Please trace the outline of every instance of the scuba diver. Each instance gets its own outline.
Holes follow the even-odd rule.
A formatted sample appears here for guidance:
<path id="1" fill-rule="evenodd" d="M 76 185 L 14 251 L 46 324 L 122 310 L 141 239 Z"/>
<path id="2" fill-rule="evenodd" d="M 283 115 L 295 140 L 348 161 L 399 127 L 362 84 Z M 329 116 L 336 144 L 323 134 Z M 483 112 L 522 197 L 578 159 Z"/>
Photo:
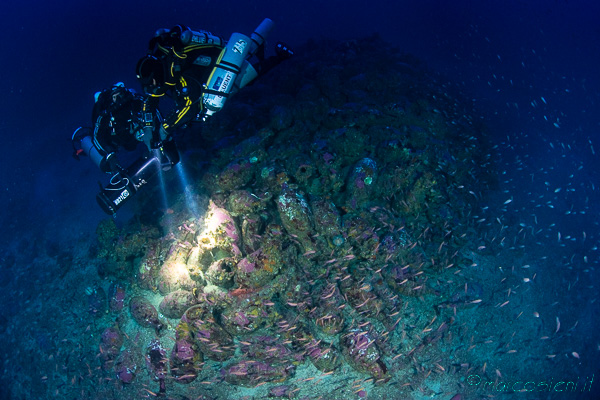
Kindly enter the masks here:
<path id="1" fill-rule="evenodd" d="M 114 215 L 126 199 L 134 194 L 160 170 L 167 170 L 180 161 L 174 139 L 160 135 L 160 126 L 162 118 L 159 112 L 149 113 L 144 110 L 145 98 L 132 90 L 125 88 L 123 83 L 119 82 L 112 87 L 96 93 L 92 116 L 93 128 L 80 127 L 72 134 L 73 156 L 78 160 L 81 155 L 87 155 L 101 171 L 112 175 L 108 185 L 101 190 L 97 197 L 98 203 L 106 213 Z M 127 168 L 122 167 L 116 155 L 118 151 L 134 152 L 141 147 L 142 155 Z"/>
<path id="2" fill-rule="evenodd" d="M 136 68 L 136 75 L 145 93 L 141 95 L 119 83 L 110 88 L 96 94 L 92 117 L 93 128 L 79 127 L 72 136 L 75 159 L 85 154 L 104 172 L 111 175 L 109 184 L 102 188 L 97 197 L 98 203 L 105 212 L 112 215 L 159 171 L 169 169 L 180 161 L 173 135 L 175 131 L 193 121 L 202 121 L 222 109 L 228 97 L 294 54 L 284 43 L 278 43 L 275 50 L 276 55 L 265 59 L 264 42 L 274 23 L 269 19 L 265 19 L 249 37 L 239 33 L 233 33 L 228 41 L 205 31 L 194 31 L 180 25 L 168 30 L 159 30 L 150 42 L 148 54 L 139 61 Z M 141 147 L 143 155 L 127 168 L 122 167 L 115 153 L 122 150 L 132 152 Z M 159 108 L 159 100 L 166 95 L 172 97 L 176 107 L 163 118 Z M 248 60 L 256 58 L 254 64 Z"/>
<path id="3" fill-rule="evenodd" d="M 168 114 L 161 127 L 162 135 L 169 135 L 176 127 L 183 126 L 192 121 L 202 121 L 222 109 L 228 97 L 254 81 L 257 77 L 263 75 L 279 63 L 293 55 L 288 46 L 281 42 L 277 43 L 274 56 L 265 59 L 265 39 L 273 27 L 273 22 L 266 18 L 249 37 L 239 33 L 233 33 L 228 41 L 207 31 L 194 31 L 185 26 L 179 25 L 169 30 L 159 29 L 149 43 L 148 54 L 139 60 L 136 69 L 136 75 L 145 93 L 149 96 L 148 109 L 157 109 L 159 99 L 168 94 L 176 103 L 175 109 Z"/>

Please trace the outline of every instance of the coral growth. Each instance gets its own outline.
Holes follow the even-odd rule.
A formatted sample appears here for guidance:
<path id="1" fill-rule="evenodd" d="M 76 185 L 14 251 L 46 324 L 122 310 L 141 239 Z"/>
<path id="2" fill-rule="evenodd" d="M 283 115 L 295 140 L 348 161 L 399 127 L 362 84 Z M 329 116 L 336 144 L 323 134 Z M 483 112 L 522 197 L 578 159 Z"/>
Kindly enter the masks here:
<path id="1" fill-rule="evenodd" d="M 121 231 L 108 221 L 98 227 L 100 254 L 109 264 L 103 273 L 132 279 L 132 288 L 114 284 L 109 291 L 110 309 L 119 314 L 124 298 L 129 300 L 131 316 L 141 328 L 152 328 L 161 335 L 167 325 L 143 292 L 162 297 L 159 309 L 175 325 L 170 354 L 159 340 L 153 340 L 146 349 L 147 368 L 164 390 L 169 372 L 175 383 L 186 384 L 201 378 L 243 386 L 269 385 L 273 397 L 292 396 L 296 390 L 280 383 L 292 377 L 299 366 L 309 363 L 326 375 L 347 371 L 380 384 L 394 379 L 394 372 L 409 359 L 398 359 L 399 349 L 411 345 L 414 357 L 435 348 L 450 331 L 451 319 L 431 329 L 420 317 L 474 299 L 470 296 L 438 302 L 436 308 L 422 305 L 447 293 L 441 278 L 447 265 L 464 262 L 459 251 L 470 231 L 468 215 L 476 199 L 463 188 L 486 176 L 472 161 L 484 150 L 473 145 L 476 128 L 453 117 L 464 111 L 414 68 L 396 69 L 398 61 L 371 52 L 371 43 L 360 41 L 340 44 L 333 59 L 321 46 L 300 62 L 273 83 L 281 95 L 252 106 L 261 111 L 249 126 L 236 115 L 206 123 L 216 144 L 210 165 L 195 173 L 193 187 L 207 208 L 199 214 L 186 210 L 183 193 L 171 212 L 160 220 L 160 228 L 145 227 L 138 232 Z M 109 328 L 102 339 L 104 365 L 113 366 L 123 341 L 116 328 Z M 124 383 L 130 383 L 140 367 L 127 352 L 117 361 L 118 377 Z M 241 136 L 232 141 L 228 130 L 236 127 Z M 365 390 L 357 390 L 358 397 L 366 396 Z M 407 339 L 406 326 L 413 334 Z"/>

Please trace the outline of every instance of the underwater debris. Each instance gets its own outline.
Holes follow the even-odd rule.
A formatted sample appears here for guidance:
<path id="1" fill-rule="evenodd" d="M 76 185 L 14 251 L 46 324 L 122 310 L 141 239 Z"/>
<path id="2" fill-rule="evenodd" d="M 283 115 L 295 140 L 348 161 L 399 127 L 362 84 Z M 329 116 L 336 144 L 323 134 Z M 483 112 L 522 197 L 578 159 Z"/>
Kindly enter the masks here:
<path id="1" fill-rule="evenodd" d="M 110 370 L 113 366 L 115 360 L 119 354 L 124 340 L 123 336 L 118 326 L 114 325 L 105 329 L 102 333 L 100 345 L 100 352 L 102 364 L 104 370 Z"/>
<path id="2" fill-rule="evenodd" d="M 130 348 L 121 352 L 115 362 L 114 368 L 116 373 L 117 379 L 125 384 L 131 384 L 135 378 L 138 368 L 138 362 L 134 359 L 136 358 L 135 354 Z"/>
<path id="3" fill-rule="evenodd" d="M 125 287 L 121 284 L 117 282 L 112 282 L 109 288 L 109 307 L 112 313 L 116 313 L 120 312 L 124 308 L 126 295 Z"/>
<path id="4" fill-rule="evenodd" d="M 200 349 L 205 356 L 216 361 L 223 361 L 227 360 L 233 356 L 235 349 L 234 342 L 232 336 L 216 322 L 215 318 L 211 312 L 207 309 L 207 305 L 202 304 L 191 307 L 187 310 L 181 320 L 182 327 L 188 329 Z"/>
<path id="5" fill-rule="evenodd" d="M 155 339 L 150 342 L 146 350 L 145 360 L 151 378 L 159 382 L 159 393 L 166 393 L 166 385 L 165 381 L 168 375 L 168 362 L 167 352 L 158 339 Z"/>
<path id="6" fill-rule="evenodd" d="M 159 319 L 158 313 L 155 307 L 145 298 L 141 296 L 135 296 L 130 300 L 129 307 L 132 318 L 142 327 L 150 328 L 154 328 L 158 335 L 165 326 Z"/>
<path id="7" fill-rule="evenodd" d="M 193 189 L 206 195 L 206 212 L 199 216 L 187 211 L 183 194 L 170 209 L 178 210 L 157 222 L 163 233 L 143 236 L 106 227 L 102 240 L 108 250 L 121 246 L 117 258 L 104 252 L 101 256 L 131 270 L 140 289 L 163 297 L 158 309 L 168 318 L 178 319 L 170 355 L 156 339 L 145 350 L 150 373 L 164 388 L 169 371 L 175 383 L 199 385 L 256 387 L 265 384 L 272 396 L 294 396 L 298 390 L 290 387 L 296 370 L 308 362 L 326 376 L 337 377 L 341 371 L 373 382 L 375 387 L 397 379 L 396 373 L 429 352 L 434 353 L 454 327 L 443 311 L 475 299 L 477 287 L 455 299 L 456 286 L 443 284 L 452 272 L 443 267 L 466 263 L 460 251 L 472 232 L 468 216 L 479 200 L 460 188 L 485 179 L 486 170 L 476 168 L 472 162 L 485 148 L 472 145 L 475 128 L 468 124 L 453 124 L 447 119 L 459 110 L 434 111 L 444 106 L 459 107 L 457 102 L 443 102 L 438 88 L 420 74 L 404 67 L 399 73 L 394 69 L 398 59 L 379 65 L 370 59 L 383 57 L 368 50 L 367 44 L 359 41 L 337 49 L 339 58 L 319 53 L 320 61 L 307 60 L 307 65 L 290 64 L 289 77 L 296 73 L 304 79 L 275 80 L 282 97 L 251 106 L 266 112 L 257 114 L 256 129 L 244 125 L 242 137 L 230 137 L 237 117 L 219 122 L 219 116 L 207 122 L 217 150 L 204 169 L 195 171 Z M 164 325 L 153 306 L 139 293 L 128 293 L 131 315 L 139 325 L 162 333 Z M 421 316 L 439 313 L 445 321 L 437 328 L 428 326 Z M 354 391 L 358 397 L 367 396 L 367 387 L 357 386 Z M 373 65 L 373 71 L 364 72 L 364 62 Z M 386 86 L 379 82 L 386 75 Z"/>
<path id="8" fill-rule="evenodd" d="M 198 301 L 191 291 L 177 290 L 166 295 L 159 305 L 159 312 L 168 318 L 181 318 L 187 309 L 194 305 Z"/>

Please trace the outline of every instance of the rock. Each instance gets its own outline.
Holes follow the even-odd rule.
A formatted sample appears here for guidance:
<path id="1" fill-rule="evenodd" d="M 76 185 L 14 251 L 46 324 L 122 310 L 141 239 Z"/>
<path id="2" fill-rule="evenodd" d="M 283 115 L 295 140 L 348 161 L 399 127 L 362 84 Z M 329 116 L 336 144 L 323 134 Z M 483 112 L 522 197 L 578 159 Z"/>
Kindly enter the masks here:
<path id="1" fill-rule="evenodd" d="M 377 164 L 372 158 L 364 158 L 355 164 L 348 178 L 346 185 L 346 206 L 348 209 L 353 211 L 367 207 L 374 191 L 373 189 L 376 183 L 377 175 Z"/>
<path id="2" fill-rule="evenodd" d="M 376 380 L 386 378 L 387 368 L 381 359 L 381 355 L 370 333 L 365 333 L 358 329 L 353 329 L 349 332 L 341 337 L 340 344 L 346 360 L 350 366 L 359 372 L 371 375 Z"/>
<path id="3" fill-rule="evenodd" d="M 177 290 L 191 290 L 196 286 L 196 282 L 191 278 L 187 264 L 187 260 L 191 252 L 191 246 L 179 243 L 173 243 L 167 257 L 160 267 L 157 284 L 161 294 L 165 295 Z"/>
<path id="4" fill-rule="evenodd" d="M 276 105 L 270 111 L 270 122 L 269 126 L 274 130 L 278 131 L 289 128 L 293 122 L 293 114 L 289 108 L 284 106 Z"/>
<path id="5" fill-rule="evenodd" d="M 193 335 L 200 350 L 209 358 L 216 361 L 224 361 L 232 357 L 235 351 L 235 347 L 232 336 L 219 325 L 215 320 L 212 314 L 206 309 L 204 305 L 197 305 L 187 310 L 182 318 L 180 324 L 183 329 L 188 329 Z"/>
<path id="6" fill-rule="evenodd" d="M 205 274 L 205 279 L 209 282 L 216 286 L 224 288 L 230 288 L 233 284 L 234 271 L 236 263 L 235 259 L 231 257 L 227 257 L 216 261 L 211 264 Z"/>
<path id="7" fill-rule="evenodd" d="M 146 299 L 140 296 L 135 296 L 130 301 L 130 311 L 132 317 L 141 327 L 154 328 L 157 334 L 165 327 L 160 321 L 158 317 L 158 313 L 154 306 Z"/>
<path id="8" fill-rule="evenodd" d="M 338 350 L 331 344 L 327 344 L 313 339 L 306 347 L 308 355 L 311 361 L 316 368 L 323 372 L 329 372 L 335 370 L 341 363 Z"/>
<path id="9" fill-rule="evenodd" d="M 310 238 L 312 230 L 312 215 L 307 200 L 303 194 L 284 184 L 282 189 L 282 193 L 276 199 L 277 208 L 283 225 L 288 234 L 297 238 L 303 247 L 305 252 L 313 250 L 313 244 Z"/>
<path id="10" fill-rule="evenodd" d="M 117 313 L 121 311 L 124 307 L 125 301 L 125 295 L 126 295 L 124 286 L 117 282 L 113 282 L 109 289 L 109 307 L 112 312 Z"/>
<path id="11" fill-rule="evenodd" d="M 135 377 L 138 366 L 135 360 L 134 355 L 132 351 L 128 349 L 120 353 L 120 354 L 115 363 L 115 370 L 117 377 L 122 383 L 127 384 L 132 383 Z"/>
<path id="12" fill-rule="evenodd" d="M 152 379 L 160 382 L 160 393 L 164 392 L 165 388 L 165 379 L 167 378 L 168 370 L 168 363 L 167 352 L 158 339 L 156 339 L 151 341 L 146 350 L 145 360 L 150 376 Z"/>
<path id="13" fill-rule="evenodd" d="M 104 329 L 101 337 L 100 345 L 102 366 L 105 371 L 110 370 L 114 364 L 115 359 L 117 358 L 124 340 L 121 332 L 118 326 L 117 325 Z"/>
<path id="14" fill-rule="evenodd" d="M 296 368 L 292 365 L 271 365 L 267 363 L 251 360 L 244 360 L 221 370 L 221 374 L 227 383 L 249 387 L 254 387 L 260 383 L 273 381 L 282 382 L 291 376 Z"/>
<path id="15" fill-rule="evenodd" d="M 88 307 L 88 311 L 92 316 L 96 317 L 100 317 L 106 314 L 107 310 L 107 297 L 106 293 L 102 287 L 97 287 L 95 288 L 89 288 L 86 290 Z"/>
<path id="16" fill-rule="evenodd" d="M 165 296 L 159 305 L 159 312 L 168 318 L 181 318 L 181 317 L 187 309 L 197 303 L 197 301 L 192 292 L 183 290 L 178 290 Z"/>
<path id="17" fill-rule="evenodd" d="M 243 215 L 245 215 L 258 212 L 266 208 L 266 203 L 270 198 L 270 196 L 263 196 L 265 199 L 247 190 L 233 190 L 227 198 L 227 207 L 233 217 Z"/>
<path id="18" fill-rule="evenodd" d="M 241 158 L 230 163 L 216 176 L 214 189 L 217 191 L 229 191 L 241 188 L 250 182 L 255 172 L 255 164 L 252 163 L 252 159 L 245 158 Z"/>
<path id="19" fill-rule="evenodd" d="M 177 327 L 175 337 L 176 341 L 171 352 L 170 361 L 171 371 L 177 382 L 182 383 L 190 383 L 195 379 L 202 366 L 203 356 L 199 349 L 196 341 L 189 325 L 184 322 L 180 322 Z"/>

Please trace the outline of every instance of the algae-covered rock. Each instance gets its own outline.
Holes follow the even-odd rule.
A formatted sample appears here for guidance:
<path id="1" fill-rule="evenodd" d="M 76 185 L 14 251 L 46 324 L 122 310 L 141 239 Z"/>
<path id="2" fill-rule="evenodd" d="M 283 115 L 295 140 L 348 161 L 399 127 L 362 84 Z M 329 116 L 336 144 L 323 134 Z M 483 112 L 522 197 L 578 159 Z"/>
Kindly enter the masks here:
<path id="1" fill-rule="evenodd" d="M 253 193 L 247 190 L 236 190 L 231 192 L 227 201 L 227 206 L 232 216 L 236 216 L 245 215 L 258 212 L 266 208 L 266 200 L 270 199 L 270 196 L 264 199 Z"/>
<path id="2" fill-rule="evenodd" d="M 209 267 L 205 274 L 206 281 L 216 286 L 224 288 L 230 288 L 233 284 L 233 279 L 235 272 L 235 267 L 237 262 L 235 258 L 228 257 L 213 262 Z"/>
<path id="3" fill-rule="evenodd" d="M 117 324 L 116 325 L 106 328 L 101 334 L 100 349 L 101 350 L 100 355 L 103 369 L 106 371 L 113 367 L 114 363 L 120 352 L 121 346 L 123 345 L 124 339 L 123 335 Z"/>
<path id="4" fill-rule="evenodd" d="M 333 201 L 323 198 L 315 198 L 310 203 L 314 218 L 319 223 L 315 223 L 315 228 L 318 233 L 327 239 L 328 242 L 337 246 L 341 245 L 345 240 L 343 237 L 341 230 L 341 217 Z"/>
<path id="5" fill-rule="evenodd" d="M 128 349 L 121 352 L 118 357 L 115 363 L 115 371 L 117 378 L 120 381 L 125 384 L 129 384 L 133 382 L 137 372 L 139 363 L 136 359 L 135 353 L 132 350 Z"/>
<path id="6" fill-rule="evenodd" d="M 238 262 L 235 268 L 235 280 L 240 286 L 247 287 L 257 288 L 263 286 L 272 280 L 282 266 L 283 262 L 283 257 L 281 253 L 281 249 L 275 241 L 269 241 L 260 249 L 250 254 Z"/>
<path id="7" fill-rule="evenodd" d="M 171 352 L 170 359 L 170 365 L 172 374 L 177 382 L 182 383 L 190 383 L 195 379 L 202 366 L 203 356 L 198 347 L 198 344 L 189 326 L 186 322 L 180 321 L 176 329 L 175 336 L 175 343 Z"/>
<path id="8" fill-rule="evenodd" d="M 262 235 L 265 225 L 265 219 L 268 217 L 264 217 L 258 214 L 251 214 L 243 217 L 241 229 L 242 233 L 243 251 L 246 255 L 259 249 L 262 241 Z"/>
<path id="9" fill-rule="evenodd" d="M 187 245 L 174 241 L 165 260 L 160 267 L 158 274 L 157 285 L 161 294 L 165 295 L 177 290 L 191 290 L 197 285 L 190 275 L 187 264 L 187 260 L 191 252 L 191 248 Z"/>
<path id="10" fill-rule="evenodd" d="M 168 362 L 167 351 L 158 339 L 153 339 L 147 347 L 145 358 L 148 371 L 152 379 L 158 381 L 160 384 L 160 391 L 164 393 L 165 387 L 165 380 L 168 374 Z"/>
<path id="11" fill-rule="evenodd" d="M 189 308 L 185 313 L 180 323 L 182 329 L 188 329 L 195 339 L 195 342 L 204 355 L 209 358 L 216 361 L 224 361 L 232 357 L 235 351 L 235 346 L 233 341 L 233 337 L 218 324 L 212 314 L 203 304 Z"/>
<path id="12" fill-rule="evenodd" d="M 312 232 L 312 214 L 305 196 L 300 192 L 293 189 L 285 184 L 281 193 L 276 200 L 277 208 L 283 225 L 288 234 L 297 239 L 303 247 L 305 252 L 313 249 L 314 246 L 310 236 Z"/>
<path id="13" fill-rule="evenodd" d="M 340 344 L 346 360 L 350 366 L 359 372 L 371 375 L 375 379 L 386 379 L 387 368 L 385 364 L 381 359 L 381 354 L 371 333 L 357 329 L 353 329 L 349 332 L 341 337 Z"/>
<path id="14" fill-rule="evenodd" d="M 157 310 L 147 299 L 141 296 L 135 296 L 130 301 L 130 311 L 132 317 L 141 327 L 154 328 L 157 334 L 165 327 L 159 319 Z"/>
<path id="15" fill-rule="evenodd" d="M 377 175 L 377 164 L 372 158 L 364 158 L 355 164 L 348 178 L 346 189 L 346 206 L 348 209 L 353 211 L 364 208 L 368 205 L 374 191 L 374 187 L 376 183 Z"/>
<path id="16" fill-rule="evenodd" d="M 329 372 L 335 370 L 341 363 L 339 351 L 331 344 L 322 343 L 321 341 L 317 341 L 313 339 L 306 347 L 308 356 L 311 361 L 316 368 L 323 372 Z"/>
<path id="17" fill-rule="evenodd" d="M 126 294 L 124 285 L 117 282 L 113 282 L 109 288 L 109 307 L 112 312 L 117 313 L 121 311 L 124 307 Z"/>
<path id="18" fill-rule="evenodd" d="M 115 222 L 113 218 L 108 218 L 110 219 L 105 219 L 100 222 L 97 227 L 96 230 L 97 239 L 100 247 L 100 256 L 104 255 L 101 253 L 108 251 L 114 244 L 120 235 L 120 231 L 117 227 Z"/>
<path id="19" fill-rule="evenodd" d="M 250 182 L 255 172 L 256 161 L 251 158 L 241 158 L 230 163 L 216 176 L 214 189 L 218 191 L 228 191 L 241 188 Z"/>
<path id="20" fill-rule="evenodd" d="M 229 366 L 221 370 L 221 375 L 225 381 L 231 384 L 249 387 L 254 387 L 261 383 L 275 381 L 280 382 L 285 380 L 292 375 L 295 369 L 294 365 L 271 364 L 253 360 L 244 360 L 235 364 Z"/>
<path id="21" fill-rule="evenodd" d="M 165 317 L 172 318 L 181 318 L 181 317 L 187 309 L 197 303 L 197 300 L 191 291 L 182 290 L 178 290 L 165 296 L 159 305 L 159 310 Z"/>

